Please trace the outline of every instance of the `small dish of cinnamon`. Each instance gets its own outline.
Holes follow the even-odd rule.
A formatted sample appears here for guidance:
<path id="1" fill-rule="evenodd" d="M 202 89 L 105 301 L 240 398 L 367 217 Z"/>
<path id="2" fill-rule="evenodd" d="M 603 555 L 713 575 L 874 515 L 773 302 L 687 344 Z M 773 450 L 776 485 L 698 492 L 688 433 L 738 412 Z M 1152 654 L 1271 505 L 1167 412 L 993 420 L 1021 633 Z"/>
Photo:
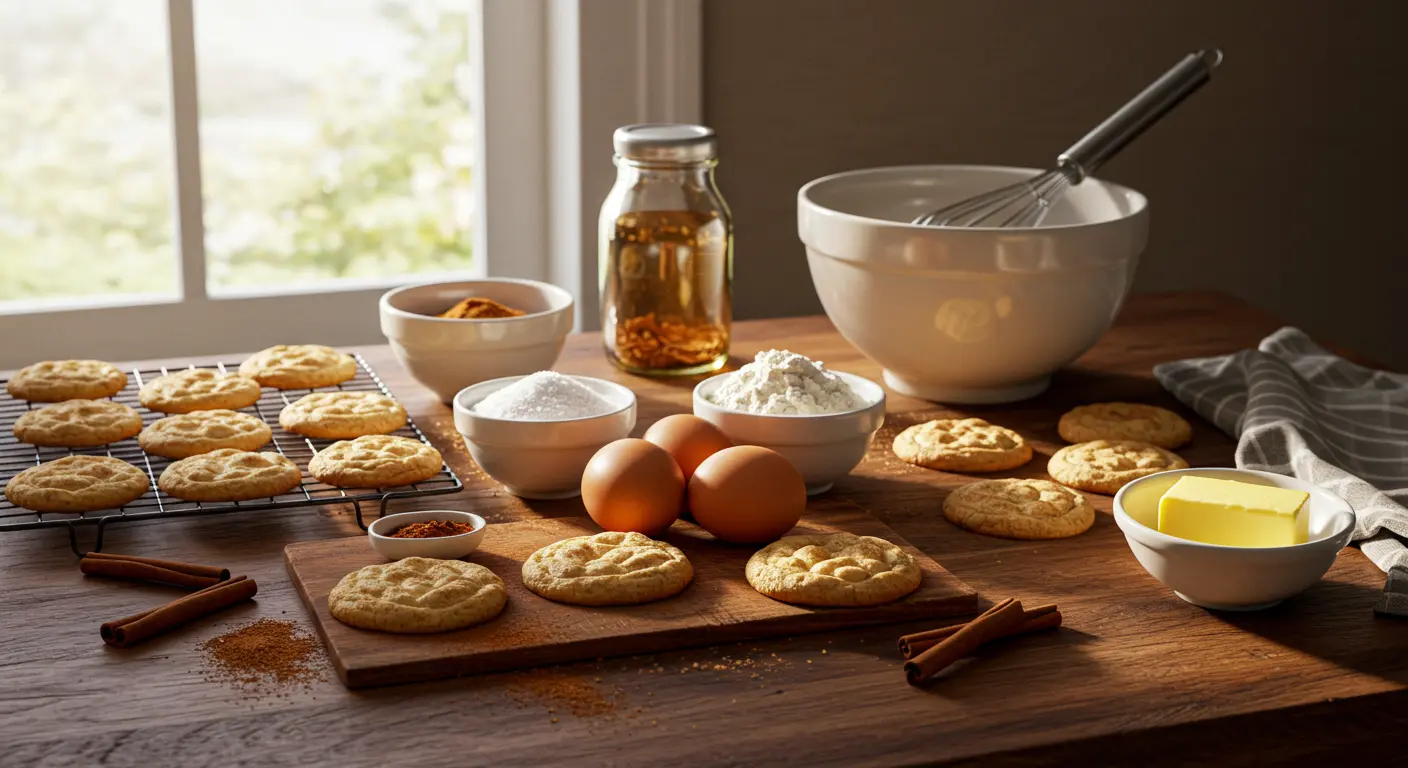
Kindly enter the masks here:
<path id="1" fill-rule="evenodd" d="M 476 514 L 452 510 L 427 510 L 389 515 L 376 520 L 368 527 L 368 536 L 372 549 L 392 561 L 410 557 L 422 557 L 438 559 L 457 559 L 469 554 L 480 546 L 487 529 L 487 522 Z"/>

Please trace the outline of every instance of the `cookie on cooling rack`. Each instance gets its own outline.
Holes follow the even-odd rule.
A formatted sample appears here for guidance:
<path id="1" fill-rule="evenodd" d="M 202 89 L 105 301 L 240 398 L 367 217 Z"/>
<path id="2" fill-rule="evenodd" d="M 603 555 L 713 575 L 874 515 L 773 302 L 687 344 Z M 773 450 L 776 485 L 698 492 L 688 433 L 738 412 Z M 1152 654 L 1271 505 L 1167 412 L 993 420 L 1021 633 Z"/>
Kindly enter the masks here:
<path id="1" fill-rule="evenodd" d="M 212 369 L 201 368 L 174 372 L 143 383 L 138 396 L 141 405 L 153 411 L 176 414 L 219 409 L 237 410 L 255 404 L 261 397 L 261 387 L 257 381 L 245 376 L 221 373 Z"/>
<path id="2" fill-rule="evenodd" d="M 253 379 L 262 385 L 282 389 L 302 389 L 332 386 L 354 378 L 357 367 L 354 358 L 329 347 L 321 345 L 278 345 L 258 352 L 243 362 L 239 369 L 239 374 Z"/>
<path id="3" fill-rule="evenodd" d="M 419 440 L 403 437 L 383 435 L 371 435 L 337 442 L 316 453 L 308 464 L 309 472 L 318 480 L 332 486 L 348 488 L 380 488 L 408 485 L 430 479 L 439 473 L 443 464 L 442 456 L 435 448 Z"/>
<path id="4" fill-rule="evenodd" d="M 21 369 L 7 383 L 7 392 L 14 398 L 36 402 L 56 402 L 74 399 L 98 399 L 110 397 L 125 389 L 128 377 L 113 364 L 96 360 L 83 359 L 39 362 Z"/>
<path id="5" fill-rule="evenodd" d="M 279 416 L 279 424 L 285 430 L 308 437 L 326 439 L 348 439 L 367 435 L 392 433 L 407 423 L 407 412 L 395 399 L 376 392 L 335 391 L 309 394 L 283 408 Z"/>
<path id="6" fill-rule="evenodd" d="M 14 505 L 38 512 L 76 513 L 121 507 L 143 496 L 151 486 L 148 476 L 138 468 L 119 459 L 103 456 L 71 455 L 27 469 L 13 477 L 5 486 L 5 496 Z"/>
<path id="7" fill-rule="evenodd" d="M 227 502 L 268 498 L 290 491 L 301 483 L 301 472 L 293 462 L 278 453 L 244 451 L 231 448 L 225 448 L 176 461 L 164 470 L 158 480 L 158 486 L 164 493 L 179 499 L 204 502 Z"/>
<path id="8" fill-rule="evenodd" d="M 141 416 L 131 407 L 111 400 L 79 400 L 63 401 L 25 412 L 15 422 L 11 432 L 22 442 L 38 446 L 61 447 L 90 447 L 104 445 L 132 437 L 142 430 Z"/>
<path id="9" fill-rule="evenodd" d="M 156 421 L 142 431 L 139 437 L 139 446 L 149 454 L 175 459 L 182 459 L 222 449 L 234 449 L 242 451 L 252 451 L 265 445 L 272 438 L 272 429 L 261 420 L 252 415 L 235 411 L 219 409 L 172 415 Z"/>

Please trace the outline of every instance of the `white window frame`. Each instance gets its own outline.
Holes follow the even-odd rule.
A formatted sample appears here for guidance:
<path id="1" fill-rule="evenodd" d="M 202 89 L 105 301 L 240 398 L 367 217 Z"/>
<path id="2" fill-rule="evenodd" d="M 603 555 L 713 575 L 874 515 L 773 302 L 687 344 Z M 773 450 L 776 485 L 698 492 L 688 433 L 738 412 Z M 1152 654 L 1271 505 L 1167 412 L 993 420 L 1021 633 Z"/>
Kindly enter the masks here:
<path id="1" fill-rule="evenodd" d="M 548 281 L 570 290 L 576 298 L 579 329 L 598 327 L 597 210 L 614 179 L 610 134 L 619 125 L 652 121 L 702 122 L 702 0 L 481 0 L 478 39 L 470 41 L 480 80 L 472 105 L 479 132 L 475 172 L 474 271 L 455 277 L 523 277 Z M 76 357 L 131 360 L 237 353 L 279 343 L 365 344 L 381 342 L 376 301 L 389 286 L 438 279 L 436 275 L 214 296 L 207 294 L 201 193 L 193 0 L 168 0 L 171 107 L 175 163 L 174 208 L 180 299 L 120 298 L 54 302 L 33 310 L 0 315 L 0 368 L 14 368 L 36 360 Z"/>

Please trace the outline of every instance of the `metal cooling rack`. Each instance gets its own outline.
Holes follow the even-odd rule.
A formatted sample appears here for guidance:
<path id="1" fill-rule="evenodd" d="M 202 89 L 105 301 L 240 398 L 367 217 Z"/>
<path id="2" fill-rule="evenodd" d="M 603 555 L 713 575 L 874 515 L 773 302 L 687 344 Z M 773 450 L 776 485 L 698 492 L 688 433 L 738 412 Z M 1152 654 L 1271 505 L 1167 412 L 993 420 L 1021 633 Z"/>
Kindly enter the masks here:
<path id="1" fill-rule="evenodd" d="M 0 386 L 0 486 L 25 469 L 69 455 L 82 454 L 119 458 L 145 471 L 152 483 L 147 494 L 123 507 L 83 513 L 36 512 L 18 507 L 0 495 L 0 532 L 52 527 L 67 527 L 73 551 L 81 556 L 76 529 L 83 525 L 97 526 L 94 551 L 101 551 L 104 527 L 117 522 L 343 503 L 353 503 L 358 525 L 364 528 L 362 502 L 379 502 L 381 515 L 390 499 L 453 493 L 462 489 L 463 483 L 446 464 L 434 478 L 398 489 L 343 489 L 318 482 L 307 474 L 307 465 L 313 454 L 336 441 L 308 438 L 281 430 L 277 417 L 284 406 L 313 391 L 369 391 L 391 396 L 386 386 L 360 355 L 354 355 L 358 366 L 356 377 L 335 387 L 280 390 L 265 388 L 259 401 L 241 411 L 257 416 L 271 427 L 273 435 L 270 445 L 259 450 L 274 450 L 292 460 L 304 473 L 300 486 L 276 497 L 250 501 L 209 503 L 186 501 L 172 497 L 158 490 L 156 479 L 174 460 L 146 454 L 133 438 L 94 448 L 63 448 L 39 447 L 17 441 L 10 428 L 22 412 L 45 405 L 11 398 Z M 144 426 L 166 415 L 145 410 L 138 402 L 138 391 L 144 382 L 179 368 L 130 369 L 127 388 L 110 399 L 129 405 L 142 415 Z M 392 434 L 430 442 L 410 418 L 406 425 Z M 213 368 L 223 373 L 237 370 L 238 362 L 186 367 Z"/>

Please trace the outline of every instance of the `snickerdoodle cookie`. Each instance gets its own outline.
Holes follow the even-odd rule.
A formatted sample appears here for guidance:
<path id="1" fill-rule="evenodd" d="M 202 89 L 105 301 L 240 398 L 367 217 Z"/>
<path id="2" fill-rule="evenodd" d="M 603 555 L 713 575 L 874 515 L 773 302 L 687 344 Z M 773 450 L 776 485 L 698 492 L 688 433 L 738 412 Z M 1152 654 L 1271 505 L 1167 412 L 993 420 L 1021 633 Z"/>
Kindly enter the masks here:
<path id="1" fill-rule="evenodd" d="M 985 472 L 1011 469 L 1027 463 L 1032 457 L 1032 448 L 1018 433 L 978 418 L 934 420 L 912 426 L 899 433 L 892 444 L 897 457 L 909 463 L 934 469 L 963 472 Z"/>
<path id="2" fill-rule="evenodd" d="M 41 512 L 82 512 L 121 507 L 144 495 L 150 487 L 149 477 L 136 467 L 121 460 L 105 456 L 71 455 L 27 469 L 13 477 L 5 486 L 5 495 L 10 502 L 23 508 Z"/>
<path id="3" fill-rule="evenodd" d="M 1083 495 L 1052 481 L 1037 479 L 996 479 L 968 483 L 950 493 L 943 506 L 944 516 L 956 525 L 980 534 L 1017 539 L 1050 539 L 1074 536 L 1090 528 L 1094 520 L 1094 509 Z"/>
<path id="4" fill-rule="evenodd" d="M 56 402 L 73 399 L 99 399 L 109 397 L 123 390 L 127 382 L 127 375 L 111 363 L 95 360 L 76 360 L 46 361 L 33 364 L 20 370 L 7 383 L 7 392 L 14 398 L 36 402 Z"/>
<path id="5" fill-rule="evenodd" d="M 309 437 L 327 439 L 353 438 L 365 435 L 390 433 L 405 425 L 407 418 L 406 410 L 393 399 L 380 393 L 337 391 L 308 394 L 283 408 L 279 416 L 279 424 L 285 430 Z"/>
<path id="6" fill-rule="evenodd" d="M 1187 468 L 1188 464 L 1177 454 L 1149 443 L 1129 440 L 1096 440 L 1064 447 L 1053 454 L 1048 464 L 1048 473 L 1057 481 L 1073 488 L 1099 493 L 1113 494 L 1132 480 L 1166 470 Z"/>
<path id="7" fill-rule="evenodd" d="M 574 537 L 549 544 L 533 553 L 524 563 L 522 573 L 524 584 L 538 595 L 557 602 L 581 605 L 619 605 L 643 603 L 670 597 L 683 590 L 693 578 L 693 567 L 683 552 L 671 545 L 634 532 L 608 532 L 589 536 Z"/>
<path id="8" fill-rule="evenodd" d="M 309 472 L 318 480 L 332 486 L 352 488 L 378 488 L 407 485 L 426 480 L 438 474 L 443 464 L 442 456 L 435 448 L 422 441 L 404 437 L 381 435 L 369 435 L 350 440 L 339 441 L 316 453 L 308 464 Z"/>
<path id="9" fill-rule="evenodd" d="M 261 398 L 261 386 L 254 379 L 234 374 L 223 374 L 213 369 L 199 368 L 169 373 L 146 382 L 139 391 L 139 403 L 153 411 L 176 414 L 218 409 L 237 410 L 252 405 Z"/>
<path id="10" fill-rule="evenodd" d="M 261 420 L 251 415 L 230 410 L 216 409 L 173 415 L 158 420 L 141 431 L 138 444 L 149 454 L 176 459 L 181 459 L 222 449 L 234 449 L 242 451 L 252 451 L 268 443 L 272 436 L 272 430 Z"/>
<path id="11" fill-rule="evenodd" d="M 859 536 L 848 533 L 785 536 L 760 550 L 750 557 L 745 570 L 747 581 L 759 593 L 783 602 L 816 606 L 869 606 L 897 600 L 918 588 L 923 576 L 920 567 L 911 555 L 895 544 L 874 536 Z"/>
<path id="12" fill-rule="evenodd" d="M 12 428 L 14 436 L 22 442 L 40 446 L 65 447 L 90 447 L 108 444 L 132 437 L 142 430 L 141 416 L 129 406 L 110 400 L 85 400 L 80 399 L 60 402 L 27 411 L 18 418 Z"/>
<path id="13" fill-rule="evenodd" d="M 330 593 L 328 600 L 329 611 L 334 618 L 353 627 L 396 633 L 429 633 L 460 629 L 490 620 L 501 612 L 508 599 L 503 580 L 483 566 L 462 561 L 411 557 L 390 563 L 366 566 L 343 577 Z"/>
<path id="14" fill-rule="evenodd" d="M 282 389 L 299 389 L 332 386 L 351 379 L 355 376 L 357 367 L 354 358 L 324 345 L 278 345 L 258 352 L 243 362 L 239 368 L 239 374 L 253 379 L 262 385 Z"/>
<path id="15" fill-rule="evenodd" d="M 1135 440 L 1170 449 L 1178 447 L 1188 442 L 1192 437 L 1191 425 L 1178 414 L 1161 407 L 1138 403 L 1110 402 L 1076 407 L 1062 416 L 1058 424 L 1059 435 L 1066 441 L 1076 443 L 1098 440 Z"/>
<path id="16" fill-rule="evenodd" d="M 232 448 L 224 448 L 182 459 L 171 464 L 159 477 L 158 486 L 165 493 L 176 498 L 192 501 L 211 502 L 239 501 L 266 498 L 285 493 L 301 483 L 301 472 L 293 462 L 278 453 L 244 451 Z"/>

